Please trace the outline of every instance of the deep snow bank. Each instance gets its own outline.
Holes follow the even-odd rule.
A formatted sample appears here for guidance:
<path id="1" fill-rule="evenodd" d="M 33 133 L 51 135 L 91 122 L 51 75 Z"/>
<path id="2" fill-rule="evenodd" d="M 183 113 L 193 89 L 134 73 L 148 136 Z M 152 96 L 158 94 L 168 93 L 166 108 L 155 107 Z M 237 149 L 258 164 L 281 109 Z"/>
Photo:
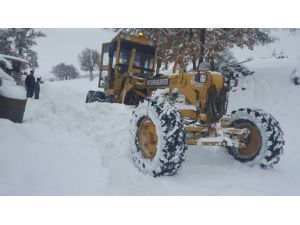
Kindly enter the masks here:
<path id="1" fill-rule="evenodd" d="M 2 68 L 0 68 L 0 75 L 1 83 L 2 83 L 0 87 L 0 95 L 5 97 L 10 98 L 24 100 L 26 99 L 26 92 L 24 88 L 24 87 L 16 85 L 16 83 L 13 78 L 4 72 Z"/>
<path id="2" fill-rule="evenodd" d="M 189 147 L 186 154 L 186 160 L 183 164 L 183 169 L 175 176 L 155 179 L 139 172 L 132 162 L 129 147 L 129 123 L 133 108 L 118 104 L 100 103 L 84 104 L 87 91 L 97 87 L 97 80 L 90 82 L 86 79 L 80 79 L 69 81 L 47 82 L 41 86 L 41 100 L 29 99 L 25 114 L 24 124 L 15 124 L 6 120 L 0 120 L 0 194 L 5 195 L 300 195 L 300 153 L 297 140 L 300 127 L 299 111 L 300 107 L 300 87 L 291 85 L 289 76 L 293 69 L 299 64 L 300 60 L 292 59 L 258 59 L 247 66 L 257 72 L 253 76 L 244 79 L 242 85 L 246 87 L 245 92 L 240 89 L 230 94 L 229 112 L 236 108 L 248 106 L 261 108 L 269 112 L 279 120 L 284 131 L 286 141 L 285 152 L 280 162 L 274 170 L 266 171 L 256 168 L 250 168 L 234 160 L 223 148 L 213 148 Z"/>

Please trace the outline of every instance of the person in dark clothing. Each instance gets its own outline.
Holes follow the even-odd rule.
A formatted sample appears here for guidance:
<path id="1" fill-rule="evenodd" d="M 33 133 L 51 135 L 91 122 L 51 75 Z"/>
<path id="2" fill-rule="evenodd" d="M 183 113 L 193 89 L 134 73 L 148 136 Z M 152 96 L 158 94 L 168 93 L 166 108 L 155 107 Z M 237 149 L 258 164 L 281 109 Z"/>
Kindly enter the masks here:
<path id="1" fill-rule="evenodd" d="M 34 99 L 39 99 L 40 85 L 41 78 L 37 78 L 37 81 L 35 82 L 34 89 Z"/>
<path id="2" fill-rule="evenodd" d="M 30 71 L 30 75 L 27 76 L 25 80 L 25 82 L 27 93 L 27 97 L 33 98 L 31 97 L 33 97 L 34 89 L 35 82 L 34 71 Z"/>

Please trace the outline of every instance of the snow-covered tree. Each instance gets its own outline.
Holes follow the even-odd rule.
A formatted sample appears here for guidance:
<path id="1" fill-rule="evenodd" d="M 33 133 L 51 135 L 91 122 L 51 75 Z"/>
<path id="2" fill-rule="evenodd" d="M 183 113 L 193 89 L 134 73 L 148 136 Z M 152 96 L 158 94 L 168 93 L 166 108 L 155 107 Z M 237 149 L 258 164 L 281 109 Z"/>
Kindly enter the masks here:
<path id="1" fill-rule="evenodd" d="M 114 29 L 115 31 L 119 31 L 136 34 L 142 32 L 149 38 L 156 42 L 160 50 L 160 55 L 165 64 L 172 63 L 176 66 L 185 67 L 192 62 L 194 70 L 199 69 L 200 63 L 204 61 L 204 60 L 210 63 L 213 70 L 215 69 L 215 60 L 218 56 L 221 53 L 227 49 L 230 49 L 236 46 L 241 48 L 246 47 L 250 49 L 259 44 L 263 45 L 274 41 L 275 39 L 269 35 L 269 29 L 243 28 L 164 28 L 160 29 L 150 28 L 124 28 L 120 29 Z"/>
<path id="2" fill-rule="evenodd" d="M 38 56 L 37 52 L 33 51 L 34 50 L 29 49 L 27 53 L 26 58 L 27 59 L 29 63 L 29 67 L 32 69 L 34 69 L 38 67 Z"/>
<path id="3" fill-rule="evenodd" d="M 78 57 L 79 59 L 81 70 L 86 71 L 88 71 L 90 74 L 90 80 L 93 80 L 94 76 L 93 75 L 93 71 L 99 68 L 100 57 L 99 53 L 95 50 L 87 48 L 85 48 L 79 55 Z"/>
<path id="4" fill-rule="evenodd" d="M 10 39 L 9 41 L 9 36 L 7 30 L 8 29 L 0 29 L 0 53 L 5 54 L 11 54 L 12 50 L 11 44 L 12 44 Z"/>
<path id="5" fill-rule="evenodd" d="M 38 67 L 38 61 L 37 52 L 36 52 L 31 48 L 36 45 L 37 45 L 36 40 L 38 38 L 42 37 L 46 37 L 46 36 L 43 32 L 37 31 L 36 31 L 32 28 L 9 28 L 7 29 L 0 29 L 0 52 L 4 54 L 7 54 L 20 57 L 25 59 L 29 61 L 29 67 L 33 69 L 37 67 Z"/>
<path id="6" fill-rule="evenodd" d="M 51 73 L 52 73 L 61 80 L 65 80 L 74 79 L 80 76 L 76 68 L 72 64 L 70 65 L 66 65 L 65 63 L 61 63 L 53 67 Z"/>

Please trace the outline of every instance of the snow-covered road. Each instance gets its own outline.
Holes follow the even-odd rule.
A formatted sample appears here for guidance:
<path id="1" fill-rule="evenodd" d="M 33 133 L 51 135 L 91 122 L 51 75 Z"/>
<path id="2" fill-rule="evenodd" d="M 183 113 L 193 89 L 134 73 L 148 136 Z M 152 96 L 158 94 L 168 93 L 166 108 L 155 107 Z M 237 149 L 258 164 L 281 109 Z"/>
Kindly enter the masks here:
<path id="1" fill-rule="evenodd" d="M 85 104 L 85 97 L 88 90 L 97 88 L 97 81 L 90 82 L 86 79 L 80 79 L 69 81 L 47 82 L 41 86 L 41 100 L 28 99 L 27 105 L 23 124 L 15 124 L 7 120 L 0 119 L 0 195 L 300 195 L 300 152 L 297 144 L 300 125 L 300 88 L 289 83 L 289 75 L 298 61 L 285 59 L 279 60 L 272 59 L 253 62 L 248 66 L 256 71 L 255 75 L 244 80 L 243 84 L 247 89 L 243 91 L 239 90 L 230 94 L 230 102 L 228 112 L 239 107 L 252 106 L 261 108 L 269 112 L 279 120 L 285 133 L 286 144 L 284 154 L 280 162 L 274 170 L 266 171 L 259 168 L 250 168 L 236 161 L 223 149 L 215 147 L 209 148 L 189 147 L 182 170 L 176 176 L 155 178 L 147 176 L 139 172 L 132 162 L 129 147 L 129 122 L 133 108 L 119 104 L 99 103 Z"/>

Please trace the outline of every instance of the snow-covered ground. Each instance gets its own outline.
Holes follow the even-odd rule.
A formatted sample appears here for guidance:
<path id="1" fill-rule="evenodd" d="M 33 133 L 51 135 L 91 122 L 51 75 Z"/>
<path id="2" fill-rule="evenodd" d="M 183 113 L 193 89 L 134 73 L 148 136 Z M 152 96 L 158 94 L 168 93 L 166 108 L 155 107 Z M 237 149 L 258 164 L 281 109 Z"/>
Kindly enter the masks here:
<path id="1" fill-rule="evenodd" d="M 273 170 L 266 171 L 256 167 L 251 168 L 236 161 L 223 149 L 215 147 L 207 148 L 193 146 L 188 148 L 182 170 L 175 176 L 155 178 L 143 174 L 135 167 L 131 158 L 129 146 L 129 125 L 131 114 L 134 108 L 120 104 L 98 103 L 85 104 L 86 91 L 97 88 L 97 80 L 91 82 L 86 79 L 80 79 L 69 81 L 46 82 L 41 87 L 40 100 L 29 99 L 27 105 L 23 124 L 16 124 L 0 118 L 0 195 L 300 195 L 300 153 L 298 139 L 300 124 L 300 87 L 291 84 L 289 77 L 295 67 L 300 66 L 300 59 L 257 59 L 248 64 L 249 68 L 255 70 L 255 75 L 243 80 L 241 85 L 247 89 L 242 91 L 240 87 L 237 91 L 230 94 L 229 112 L 240 107 L 256 107 L 261 108 L 269 112 L 279 120 L 284 131 L 286 143 L 281 161 Z"/>

